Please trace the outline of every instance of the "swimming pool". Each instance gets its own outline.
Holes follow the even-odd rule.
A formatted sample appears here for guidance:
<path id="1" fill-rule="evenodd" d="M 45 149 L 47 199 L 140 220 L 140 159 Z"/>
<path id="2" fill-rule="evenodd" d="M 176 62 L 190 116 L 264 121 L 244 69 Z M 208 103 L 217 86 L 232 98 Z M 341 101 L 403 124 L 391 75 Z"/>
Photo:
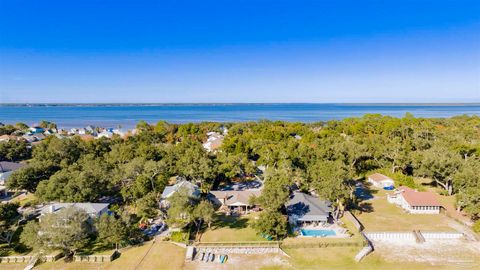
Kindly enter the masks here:
<path id="1" fill-rule="evenodd" d="M 299 230 L 301 231 L 302 236 L 314 237 L 318 237 L 335 236 L 336 234 L 337 233 L 333 230 L 320 230 L 304 229 Z"/>

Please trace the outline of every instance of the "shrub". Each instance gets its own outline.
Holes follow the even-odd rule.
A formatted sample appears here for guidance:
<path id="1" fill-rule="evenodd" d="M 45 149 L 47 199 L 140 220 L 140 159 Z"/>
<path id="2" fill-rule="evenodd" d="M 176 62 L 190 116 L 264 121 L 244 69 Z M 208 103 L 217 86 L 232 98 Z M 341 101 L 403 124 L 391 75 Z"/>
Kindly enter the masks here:
<path id="1" fill-rule="evenodd" d="M 473 225 L 472 229 L 473 229 L 474 232 L 479 233 L 480 233 L 480 220 L 477 220 Z"/>
<path id="2" fill-rule="evenodd" d="M 170 237 L 170 240 L 176 242 L 184 243 L 188 241 L 188 233 L 184 232 L 173 232 Z"/>

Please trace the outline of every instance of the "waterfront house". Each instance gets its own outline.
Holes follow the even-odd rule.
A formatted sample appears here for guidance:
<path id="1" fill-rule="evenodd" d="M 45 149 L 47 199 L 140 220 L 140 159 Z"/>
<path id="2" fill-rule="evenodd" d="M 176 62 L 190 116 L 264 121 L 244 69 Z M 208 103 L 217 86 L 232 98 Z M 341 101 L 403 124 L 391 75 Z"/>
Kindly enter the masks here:
<path id="1" fill-rule="evenodd" d="M 30 126 L 29 131 L 34 134 L 40 133 L 43 133 L 45 131 L 42 127 L 34 126 L 32 127 L 31 128 Z"/>
<path id="2" fill-rule="evenodd" d="M 308 194 L 298 191 L 294 191 L 290 196 L 288 201 L 285 205 L 290 223 L 296 225 L 301 225 L 313 223 L 324 223 L 328 222 L 332 209 L 331 202 L 327 200 L 322 200 L 318 198 Z"/>
<path id="3" fill-rule="evenodd" d="M 434 193 L 430 192 L 420 192 L 416 190 L 412 189 L 408 187 L 401 186 L 392 194 L 387 196 L 388 202 L 393 203 L 401 207 L 409 213 L 416 214 L 439 214 L 442 206 L 438 201 Z"/>
<path id="4" fill-rule="evenodd" d="M 261 189 L 249 190 L 232 190 L 210 191 L 209 200 L 216 205 L 230 213 L 232 212 L 242 214 L 248 214 L 249 211 L 257 206 L 251 202 L 252 197 L 257 197 L 261 195 Z"/>
<path id="5" fill-rule="evenodd" d="M 101 138 L 103 137 L 107 138 L 111 138 L 113 137 L 113 133 L 110 131 L 105 130 L 105 131 L 100 132 L 97 136 L 97 138 Z"/>
<path id="6" fill-rule="evenodd" d="M 86 132 L 89 134 L 95 134 L 96 132 L 95 127 L 94 127 L 90 125 L 89 125 L 85 127 Z"/>
<path id="7" fill-rule="evenodd" d="M 372 184 L 373 186 L 377 188 L 381 188 L 389 190 L 392 190 L 394 186 L 394 180 L 389 177 L 379 173 L 375 173 L 373 174 L 368 176 L 367 178 L 368 182 Z"/>

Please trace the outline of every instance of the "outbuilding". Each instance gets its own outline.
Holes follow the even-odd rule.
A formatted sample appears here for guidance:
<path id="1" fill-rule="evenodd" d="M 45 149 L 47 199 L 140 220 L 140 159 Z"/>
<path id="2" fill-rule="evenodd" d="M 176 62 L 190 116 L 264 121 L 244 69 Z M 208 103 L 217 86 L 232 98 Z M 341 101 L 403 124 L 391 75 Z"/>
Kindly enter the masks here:
<path id="1" fill-rule="evenodd" d="M 393 190 L 394 186 L 394 180 L 389 177 L 379 173 L 375 173 L 373 174 L 368 176 L 367 178 L 368 182 L 372 184 L 374 187 L 378 188 L 382 188 L 388 190 Z"/>

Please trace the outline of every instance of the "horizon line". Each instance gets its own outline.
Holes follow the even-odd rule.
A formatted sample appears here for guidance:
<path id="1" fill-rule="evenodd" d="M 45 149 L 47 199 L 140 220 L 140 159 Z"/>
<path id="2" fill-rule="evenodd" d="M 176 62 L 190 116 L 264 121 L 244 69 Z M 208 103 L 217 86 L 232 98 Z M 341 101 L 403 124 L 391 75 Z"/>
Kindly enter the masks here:
<path id="1" fill-rule="evenodd" d="M 97 105 L 121 105 L 144 106 L 173 105 L 422 105 L 424 106 L 429 105 L 452 106 L 464 105 L 465 106 L 480 106 L 480 101 L 476 102 L 6 102 L 4 103 L 0 102 L 0 106 L 68 106 L 77 105 L 82 106 Z"/>

